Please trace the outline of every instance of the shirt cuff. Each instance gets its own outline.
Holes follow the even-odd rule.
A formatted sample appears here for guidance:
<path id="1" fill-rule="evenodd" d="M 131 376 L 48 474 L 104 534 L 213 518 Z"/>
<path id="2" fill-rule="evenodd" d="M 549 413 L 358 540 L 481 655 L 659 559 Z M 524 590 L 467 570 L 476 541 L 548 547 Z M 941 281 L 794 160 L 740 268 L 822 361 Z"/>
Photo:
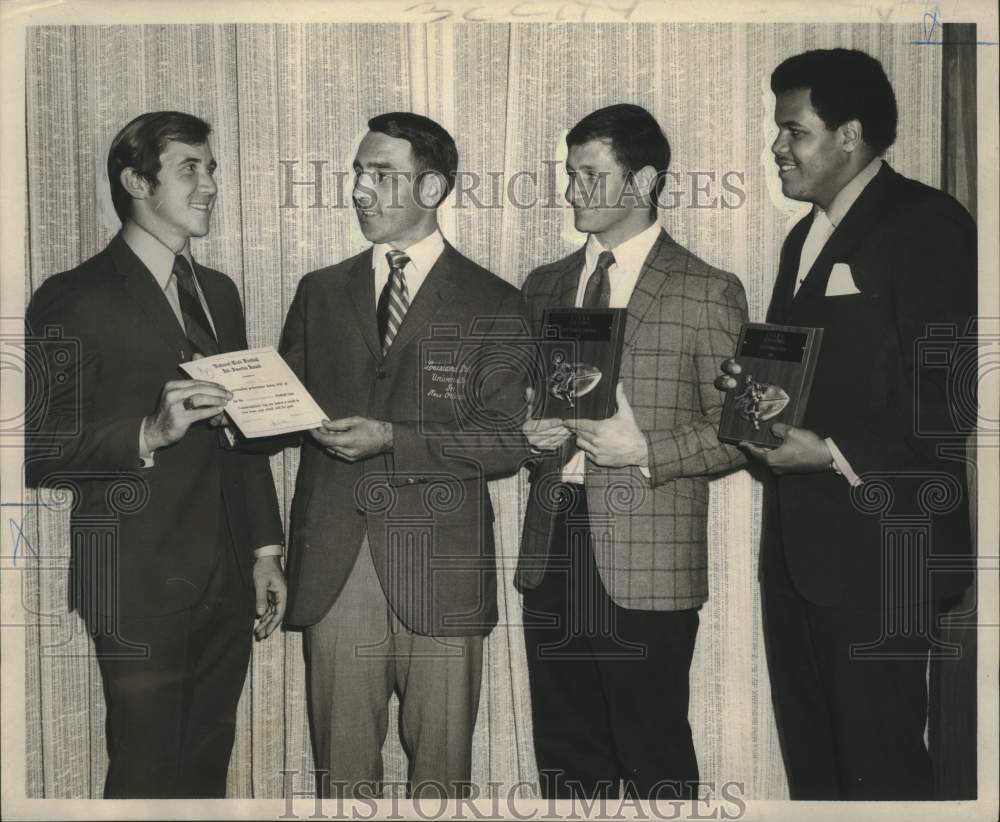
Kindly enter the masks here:
<path id="1" fill-rule="evenodd" d="M 254 558 L 259 559 L 265 557 L 275 556 L 280 557 L 283 555 L 283 548 L 280 544 L 262 546 L 254 551 Z"/>
<path id="2" fill-rule="evenodd" d="M 844 477 L 853 488 L 864 483 L 856 473 L 855 473 L 850 464 L 831 438 L 826 438 L 824 440 L 828 447 L 833 458 L 832 465 L 833 470 Z"/>
<path id="3" fill-rule="evenodd" d="M 143 418 L 139 431 L 139 457 L 142 463 L 142 467 L 149 468 L 154 466 L 154 455 L 147 445 L 144 430 L 146 418 Z"/>
<path id="4" fill-rule="evenodd" d="M 650 438 L 647 432 L 643 431 L 643 437 L 646 443 L 647 451 L 647 466 L 637 466 L 644 477 L 648 480 L 652 479 L 651 467 L 653 463 L 652 454 L 652 450 L 650 444 Z"/>

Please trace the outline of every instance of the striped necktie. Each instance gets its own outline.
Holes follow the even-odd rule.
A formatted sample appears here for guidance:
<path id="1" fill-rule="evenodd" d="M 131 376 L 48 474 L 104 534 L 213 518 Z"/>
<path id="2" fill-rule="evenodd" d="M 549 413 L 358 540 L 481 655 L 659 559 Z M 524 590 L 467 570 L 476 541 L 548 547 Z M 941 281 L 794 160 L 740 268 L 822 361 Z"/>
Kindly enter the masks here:
<path id="1" fill-rule="evenodd" d="M 600 253 L 594 270 L 590 276 L 586 285 L 582 307 L 587 308 L 608 308 L 610 304 L 610 287 L 609 270 L 611 266 L 615 264 L 615 258 L 612 252 L 607 250 Z"/>
<path id="2" fill-rule="evenodd" d="M 176 281 L 183 322 L 186 335 L 194 351 L 204 356 L 210 356 L 219 353 L 220 349 L 211 325 L 201 303 L 194 278 L 194 274 L 188 261 L 183 255 L 176 255 L 172 271 Z"/>
<path id="3" fill-rule="evenodd" d="M 403 251 L 393 250 L 386 253 L 390 269 L 389 278 L 380 296 L 377 308 L 377 317 L 382 346 L 383 357 L 386 354 L 399 330 L 410 303 L 409 295 L 403 270 L 411 260 Z"/>

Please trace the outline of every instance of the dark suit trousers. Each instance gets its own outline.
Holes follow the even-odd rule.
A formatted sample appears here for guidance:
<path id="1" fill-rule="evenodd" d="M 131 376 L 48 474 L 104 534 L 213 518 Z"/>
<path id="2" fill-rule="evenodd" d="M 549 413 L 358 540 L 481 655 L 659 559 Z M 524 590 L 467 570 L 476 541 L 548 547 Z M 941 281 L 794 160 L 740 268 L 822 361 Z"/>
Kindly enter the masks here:
<path id="1" fill-rule="evenodd" d="M 619 608 L 608 596 L 595 565 L 585 493 L 577 486 L 564 486 L 560 491 L 569 498 L 568 511 L 558 516 L 545 574 L 539 586 L 524 594 L 524 623 L 536 753 L 542 797 L 601 796 L 618 797 L 620 780 L 626 780 L 626 795 L 667 798 L 690 795 L 699 774 L 688 718 L 689 672 L 699 620 L 697 608 L 678 611 L 644 611 Z"/>
<path id="2" fill-rule="evenodd" d="M 883 618 L 879 609 L 854 609 L 818 606 L 802 598 L 791 583 L 779 545 L 765 546 L 762 561 L 762 601 L 766 650 L 772 695 L 791 799 L 807 800 L 915 800 L 932 798 L 932 763 L 923 739 L 927 713 L 926 676 L 929 638 L 918 635 L 895 635 L 897 631 L 882 632 Z M 877 643 L 877 654 L 858 650 L 867 643 Z"/>
<path id="3" fill-rule="evenodd" d="M 107 709 L 108 770 L 104 798 L 225 798 L 228 766 L 235 733 L 236 711 L 250 659 L 254 600 L 241 578 L 232 542 L 227 533 L 220 543 L 219 557 L 202 598 L 195 606 L 165 616 L 119 619 L 117 637 L 90 621 L 103 679 Z M 141 656 L 135 656 L 137 644 L 144 650 Z"/>

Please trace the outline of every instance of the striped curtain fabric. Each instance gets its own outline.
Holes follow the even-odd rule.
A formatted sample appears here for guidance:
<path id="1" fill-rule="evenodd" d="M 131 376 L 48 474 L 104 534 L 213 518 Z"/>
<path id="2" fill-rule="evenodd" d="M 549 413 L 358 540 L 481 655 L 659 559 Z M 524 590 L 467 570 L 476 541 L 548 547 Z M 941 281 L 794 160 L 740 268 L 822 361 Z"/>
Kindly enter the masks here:
<path id="1" fill-rule="evenodd" d="M 28 294 L 51 274 L 73 267 L 102 248 L 117 229 L 104 170 L 108 144 L 123 124 L 143 111 L 176 108 L 211 121 L 220 189 L 210 236 L 195 242 L 194 257 L 232 276 L 243 297 L 251 346 L 275 345 L 297 281 L 304 273 L 355 253 L 365 246 L 350 206 L 351 159 L 370 116 L 383 111 L 410 110 L 429 115 L 451 131 L 459 147 L 464 181 L 443 212 L 443 233 L 464 253 L 518 286 L 532 267 L 564 255 L 581 243 L 562 201 L 565 132 L 584 114 L 613 102 L 638 102 L 657 116 L 673 146 L 673 172 L 663 196 L 662 223 L 678 241 L 711 264 L 738 274 L 746 287 L 752 320 L 762 320 L 774 280 L 781 241 L 805 208 L 782 198 L 769 147 L 775 135 L 768 75 L 782 58 L 812 47 L 860 47 L 881 59 L 896 90 L 901 114 L 900 139 L 887 158 L 901 172 L 937 186 L 940 175 L 940 50 L 909 46 L 921 36 L 917 26 L 833 25 L 526 24 L 98 26 L 31 28 L 27 40 Z M 711 601 L 704 607 L 693 668 L 690 717 L 704 781 L 739 783 L 746 798 L 779 799 L 788 796 L 771 709 L 761 634 L 756 570 L 760 493 L 745 471 L 714 482 L 709 526 Z M 42 506 L 30 508 L 23 527 L 36 551 L 19 566 L 26 615 L 27 797 L 98 798 L 105 772 L 104 709 L 99 672 L 83 625 L 66 611 L 69 500 L 43 492 Z M 493 484 L 500 577 L 500 624 L 487 640 L 480 714 L 474 741 L 473 777 L 485 796 L 520 782 L 525 797 L 537 781 L 518 594 L 511 585 L 527 483 L 522 475 Z M 299 792 L 312 784 L 300 634 L 288 632 L 256 645 L 243 697 L 229 780 L 230 797 L 280 798 L 286 781 Z M 272 460 L 278 494 L 288 512 L 298 455 L 289 451 Z M 393 724 L 385 747 L 387 780 L 404 780 L 406 762 Z"/>

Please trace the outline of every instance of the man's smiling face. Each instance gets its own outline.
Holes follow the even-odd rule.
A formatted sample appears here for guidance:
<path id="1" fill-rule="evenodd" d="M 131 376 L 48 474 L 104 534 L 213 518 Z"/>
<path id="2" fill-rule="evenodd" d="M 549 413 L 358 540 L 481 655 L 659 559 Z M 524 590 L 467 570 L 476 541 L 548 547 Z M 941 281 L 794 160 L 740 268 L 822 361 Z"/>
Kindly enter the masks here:
<path id="1" fill-rule="evenodd" d="M 842 129 L 830 129 L 812 106 L 809 89 L 795 89 L 777 95 L 774 118 L 780 132 L 771 147 L 779 170 L 783 193 L 791 199 L 812 202 L 825 209 L 840 190 L 853 175 L 849 167 L 850 153 L 844 150 Z"/>
<path id="2" fill-rule="evenodd" d="M 214 179 L 216 164 L 209 142 L 193 145 L 176 141 L 169 141 L 160 156 L 161 167 L 157 176 L 158 184 L 147 196 L 148 213 L 153 221 L 152 229 L 161 239 L 171 240 L 174 247 L 181 247 L 191 237 L 201 237 L 208 233 L 211 214 L 218 188 Z"/>

